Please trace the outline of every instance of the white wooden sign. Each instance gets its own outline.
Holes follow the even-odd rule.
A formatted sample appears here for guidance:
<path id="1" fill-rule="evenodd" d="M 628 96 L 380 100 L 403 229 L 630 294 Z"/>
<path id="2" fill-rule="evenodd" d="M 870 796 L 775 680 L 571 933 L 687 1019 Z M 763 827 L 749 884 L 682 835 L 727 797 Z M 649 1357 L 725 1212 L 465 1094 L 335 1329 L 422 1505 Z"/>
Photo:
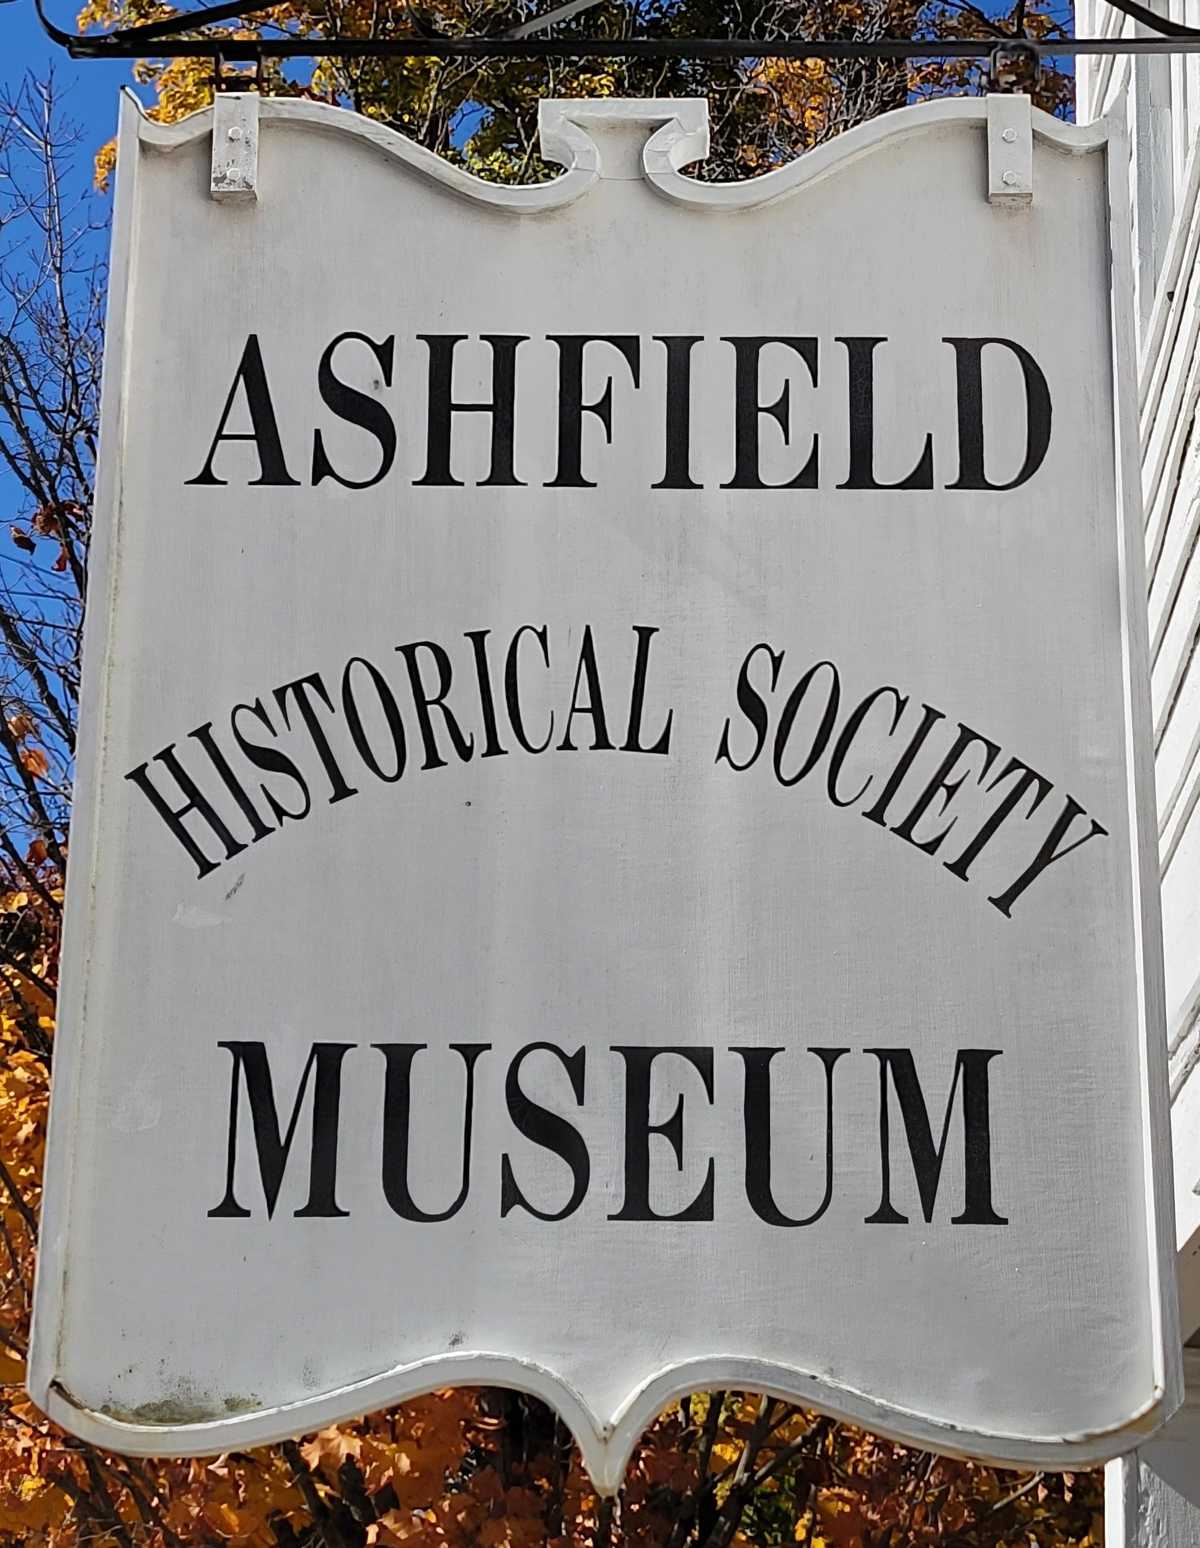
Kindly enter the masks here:
<path id="1" fill-rule="evenodd" d="M 700 102 L 544 102 L 543 150 L 565 173 L 533 188 L 476 181 L 378 125 L 313 103 L 238 99 L 169 129 L 124 108 L 87 677 L 31 1390 L 51 1415 L 82 1436 L 128 1452 L 209 1453 L 319 1426 L 449 1382 L 509 1384 L 544 1396 L 569 1422 L 601 1487 L 612 1488 L 640 1429 L 673 1397 L 706 1384 L 767 1389 L 925 1445 L 1020 1464 L 1070 1466 L 1123 1451 L 1173 1410 L 1179 1387 L 1165 1147 L 1162 998 L 1126 269 L 1108 226 L 1128 151 L 1111 130 L 1067 128 L 1012 98 L 905 108 L 746 185 L 705 185 L 680 172 L 707 149 Z"/>

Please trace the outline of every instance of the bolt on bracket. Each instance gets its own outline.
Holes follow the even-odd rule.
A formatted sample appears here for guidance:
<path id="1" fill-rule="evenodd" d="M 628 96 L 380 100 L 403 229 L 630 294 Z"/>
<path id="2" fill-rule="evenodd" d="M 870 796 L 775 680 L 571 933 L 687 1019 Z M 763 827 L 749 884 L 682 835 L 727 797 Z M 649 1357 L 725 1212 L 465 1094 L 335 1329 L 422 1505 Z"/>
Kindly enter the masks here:
<path id="1" fill-rule="evenodd" d="M 1033 151 L 1031 98 L 1023 94 L 991 93 L 986 97 L 987 119 L 988 198 L 992 204 L 1012 207 L 1029 206 L 1033 199 Z"/>
<path id="2" fill-rule="evenodd" d="M 211 194 L 215 200 L 234 203 L 254 202 L 257 197 L 259 95 L 252 92 L 219 92 L 214 95 L 213 108 Z"/>

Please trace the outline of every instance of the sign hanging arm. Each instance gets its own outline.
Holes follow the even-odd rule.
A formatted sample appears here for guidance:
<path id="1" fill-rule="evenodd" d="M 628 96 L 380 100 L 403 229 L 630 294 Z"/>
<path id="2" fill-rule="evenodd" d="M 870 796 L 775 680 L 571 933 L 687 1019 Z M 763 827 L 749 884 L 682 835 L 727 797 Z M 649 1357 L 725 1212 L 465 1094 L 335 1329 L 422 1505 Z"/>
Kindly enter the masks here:
<path id="1" fill-rule="evenodd" d="M 1017 52 L 1040 59 L 1057 55 L 1200 52 L 1200 30 L 1162 15 L 1136 0 L 1106 0 L 1125 16 L 1153 30 L 1153 36 L 1035 40 L 1023 37 L 950 39 L 887 38 L 863 40 L 789 38 L 773 40 L 746 38 L 548 38 L 542 35 L 550 27 L 589 8 L 597 0 L 570 0 L 542 16 L 490 36 L 442 36 L 410 13 L 414 35 L 402 38 L 355 37 L 238 39 L 182 35 L 219 22 L 253 17 L 272 8 L 265 0 L 227 0 L 160 20 L 93 35 L 70 33 L 48 20 L 42 0 L 33 0 L 45 33 L 74 58 L 207 57 L 256 62 L 273 57 L 443 57 L 480 58 L 531 57 L 588 58 L 621 57 L 856 59 L 965 58 L 989 59 L 995 76 L 998 55 Z"/>

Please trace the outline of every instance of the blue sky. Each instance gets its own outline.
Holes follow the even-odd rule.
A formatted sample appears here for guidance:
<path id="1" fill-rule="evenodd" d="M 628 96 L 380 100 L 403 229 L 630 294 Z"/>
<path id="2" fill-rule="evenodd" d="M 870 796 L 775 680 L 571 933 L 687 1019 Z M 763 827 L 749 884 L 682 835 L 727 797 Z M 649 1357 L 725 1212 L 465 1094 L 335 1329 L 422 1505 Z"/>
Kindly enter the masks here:
<path id="1" fill-rule="evenodd" d="M 43 31 L 31 0 L 8 0 L 0 6 L 0 73 L 6 86 L 13 87 L 27 69 L 42 75 L 53 64 L 69 114 L 85 129 L 87 139 L 101 145 L 115 130 L 119 88 L 132 82 L 129 61 L 82 62 L 70 60 L 65 51 L 52 43 Z M 75 7 L 70 0 L 47 0 L 47 10 L 55 24 L 75 31 Z"/>
<path id="2" fill-rule="evenodd" d="M 86 241 L 99 257 L 107 257 L 109 198 L 92 190 L 93 154 L 115 131 L 120 86 L 131 83 L 129 61 L 94 63 L 74 62 L 44 35 L 31 0 L 13 0 L 0 4 L 0 83 L 6 96 L 14 95 L 27 71 L 42 79 L 53 69 L 65 117 L 76 123 L 80 131 L 79 145 L 71 152 L 64 172 L 68 207 L 82 197 L 85 209 L 75 211 L 70 225 L 87 230 Z M 0 464 L 0 579 L 11 591 L 19 606 L 22 588 L 28 584 L 25 557 L 9 542 L 8 531 L 16 515 L 28 503 L 17 480 Z M 73 0 L 50 0 L 55 22 L 74 31 Z"/>

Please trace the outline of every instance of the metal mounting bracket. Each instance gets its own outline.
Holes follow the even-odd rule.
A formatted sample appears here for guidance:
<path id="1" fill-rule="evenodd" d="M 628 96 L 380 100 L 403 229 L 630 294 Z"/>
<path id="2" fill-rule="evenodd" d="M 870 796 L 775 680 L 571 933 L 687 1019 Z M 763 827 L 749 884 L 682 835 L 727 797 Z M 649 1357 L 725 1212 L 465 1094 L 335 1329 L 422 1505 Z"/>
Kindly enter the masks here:
<path id="1" fill-rule="evenodd" d="M 988 198 L 992 204 L 1011 207 L 1029 206 L 1033 200 L 1033 146 L 1031 98 L 1027 95 L 991 93 L 986 97 L 987 119 Z"/>
<path id="2" fill-rule="evenodd" d="M 233 203 L 247 203 L 257 200 L 259 97 L 257 93 L 237 92 L 219 92 L 214 95 L 213 108 L 211 194 L 215 200 Z"/>
<path id="3" fill-rule="evenodd" d="M 629 37 L 546 38 L 546 30 L 590 7 L 594 0 L 570 0 L 516 27 L 483 36 L 445 36 L 408 3 L 404 7 L 411 29 L 408 36 L 261 36 L 253 23 L 248 37 L 203 32 L 205 26 L 234 19 L 249 22 L 272 8 L 272 0 L 225 0 L 102 33 L 72 34 L 49 21 L 43 0 L 33 2 L 44 32 L 75 59 L 204 57 L 213 59 L 219 89 L 221 60 L 256 63 L 261 87 L 267 59 L 310 57 L 365 58 L 622 58 L 959 59 L 987 59 L 994 87 L 1012 90 L 1035 77 L 1042 58 L 1083 54 L 1200 53 L 1200 30 L 1167 17 L 1137 0 L 1107 0 L 1112 7 L 1147 30 L 1134 38 L 1119 30 L 1097 38 L 1058 36 L 1036 38 L 869 38 L 865 39 Z"/>

